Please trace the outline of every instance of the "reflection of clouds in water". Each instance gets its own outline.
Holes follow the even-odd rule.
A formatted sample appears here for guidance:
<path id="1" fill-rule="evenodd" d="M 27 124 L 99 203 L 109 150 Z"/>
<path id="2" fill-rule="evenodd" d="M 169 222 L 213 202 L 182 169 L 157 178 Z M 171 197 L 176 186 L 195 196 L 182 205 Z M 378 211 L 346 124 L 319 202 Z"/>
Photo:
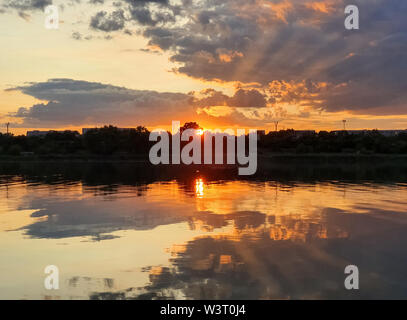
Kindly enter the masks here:
<path id="1" fill-rule="evenodd" d="M 384 208 L 402 209 L 404 203 L 389 203 L 386 199 L 394 191 L 394 187 L 372 186 L 362 188 L 356 185 L 349 185 L 347 194 L 343 194 L 344 185 L 336 186 L 332 184 L 301 184 L 289 185 L 273 182 L 260 182 L 228 181 L 206 184 L 202 178 L 192 179 L 190 185 L 177 182 L 161 182 L 137 186 L 116 186 L 111 187 L 104 185 L 92 187 L 79 184 L 64 185 L 63 188 L 44 185 L 27 185 L 15 200 L 16 208 L 38 210 L 31 215 L 37 220 L 23 228 L 28 236 L 35 238 L 50 238 L 89 237 L 94 241 L 114 239 L 118 236 L 111 233 L 121 230 L 150 230 L 160 226 L 187 222 L 191 230 L 199 230 L 211 232 L 231 225 L 235 237 L 254 230 L 260 234 L 267 228 L 270 237 L 276 239 L 301 239 L 305 241 L 312 238 L 346 237 L 347 233 L 342 230 L 326 230 L 326 217 L 323 213 L 325 207 L 331 206 L 343 210 L 363 213 L 370 208 L 368 201 Z M 115 190 L 114 196 L 108 190 Z M 373 190 L 371 195 L 365 190 Z M 402 189 L 397 192 L 406 192 Z"/>
<path id="2" fill-rule="evenodd" d="M 165 234 L 167 252 L 161 251 L 164 258 L 159 262 L 144 260 L 142 256 L 136 258 L 145 268 L 138 266 L 137 272 L 146 276 L 149 284 L 124 282 L 117 286 L 112 280 L 120 277 L 120 273 L 109 273 L 109 281 L 104 279 L 104 273 L 97 278 L 72 278 L 72 285 L 84 289 L 92 299 L 121 299 L 198 298 L 202 299 L 319 298 L 353 298 L 343 287 L 343 269 L 348 264 L 357 264 L 363 272 L 361 290 L 356 297 L 406 297 L 406 250 L 403 246 L 406 240 L 406 184 L 390 185 L 371 183 L 306 182 L 250 181 L 215 180 L 194 177 L 187 179 L 129 184 L 123 185 L 117 181 L 88 183 L 81 182 L 28 183 L 24 180 L 7 179 L 7 190 L 0 187 L 0 193 L 7 192 L 8 197 L 3 197 L 2 206 L 9 210 L 35 210 L 30 221 L 23 229 L 29 238 L 56 239 L 74 237 L 87 237 L 84 241 L 98 241 L 127 236 L 123 233 L 114 233 L 120 230 L 144 231 L 147 239 L 141 245 L 149 249 L 150 230 L 161 226 L 178 224 L 169 232 L 184 232 L 187 236 L 178 241 L 168 241 Z M 139 243 L 119 242 L 124 246 L 119 249 L 131 255 Z M 119 239 L 91 245 L 116 250 Z M 134 260 L 128 259 L 122 270 L 135 270 Z M 397 197 L 398 201 L 388 201 Z M 97 261 L 102 258 L 95 255 Z"/>
<path id="3" fill-rule="evenodd" d="M 183 297 L 195 299 L 279 299 L 283 298 L 302 299 L 397 298 L 406 297 L 407 285 L 405 272 L 407 261 L 399 258 L 407 256 L 407 248 L 403 245 L 407 239 L 404 225 L 400 225 L 397 221 L 383 220 L 381 216 L 353 214 L 334 209 L 326 209 L 326 228 L 325 237 L 310 238 L 308 243 L 297 239 L 275 239 L 270 236 L 270 229 L 252 236 L 242 236 L 237 242 L 235 237 L 226 235 L 218 235 L 197 238 L 182 246 L 175 246 L 170 267 L 158 267 L 147 269 L 150 273 L 150 282 L 146 287 L 121 292 L 122 298 L 133 299 L 148 299 Z M 356 264 L 362 270 L 361 289 L 357 294 L 343 289 L 344 267 L 350 264 Z M 345 240 L 340 233 L 338 238 L 329 238 L 337 232 L 338 228 L 349 235 Z M 313 232 L 317 235 L 319 231 L 310 227 L 309 232 Z M 94 293 L 93 298 L 104 297 Z"/>
<path id="4" fill-rule="evenodd" d="M 105 289 L 114 289 L 115 284 L 114 283 L 114 279 L 108 278 L 99 279 L 91 277 L 81 277 L 77 276 L 69 279 L 68 280 L 68 286 L 76 288 L 77 287 L 99 287 Z"/>

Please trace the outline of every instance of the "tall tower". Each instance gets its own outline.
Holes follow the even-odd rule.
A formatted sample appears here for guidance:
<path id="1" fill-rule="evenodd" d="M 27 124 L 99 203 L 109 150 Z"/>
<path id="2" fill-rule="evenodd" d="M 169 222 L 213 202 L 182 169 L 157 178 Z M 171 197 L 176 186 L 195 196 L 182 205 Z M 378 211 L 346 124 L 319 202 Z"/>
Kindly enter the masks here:
<path id="1" fill-rule="evenodd" d="M 274 121 L 275 126 L 275 130 L 277 133 L 278 129 L 279 121 Z"/>
<path id="2" fill-rule="evenodd" d="M 10 122 L 6 123 L 7 132 L 6 130 L 8 136 L 9 132 L 9 127 L 10 123 L 8 123 Z"/>
<path id="3" fill-rule="evenodd" d="M 344 131 L 346 131 L 346 128 L 347 120 L 342 120 L 343 124 Z"/>

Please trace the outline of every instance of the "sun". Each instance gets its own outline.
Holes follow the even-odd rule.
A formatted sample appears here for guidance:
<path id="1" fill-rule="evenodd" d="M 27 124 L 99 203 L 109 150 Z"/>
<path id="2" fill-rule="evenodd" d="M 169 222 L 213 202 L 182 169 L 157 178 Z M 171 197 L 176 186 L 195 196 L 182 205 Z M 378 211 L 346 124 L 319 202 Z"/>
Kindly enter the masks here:
<path id="1" fill-rule="evenodd" d="M 197 134 L 201 136 L 204 134 L 204 130 L 203 129 L 199 129 L 198 131 L 197 129 Z"/>

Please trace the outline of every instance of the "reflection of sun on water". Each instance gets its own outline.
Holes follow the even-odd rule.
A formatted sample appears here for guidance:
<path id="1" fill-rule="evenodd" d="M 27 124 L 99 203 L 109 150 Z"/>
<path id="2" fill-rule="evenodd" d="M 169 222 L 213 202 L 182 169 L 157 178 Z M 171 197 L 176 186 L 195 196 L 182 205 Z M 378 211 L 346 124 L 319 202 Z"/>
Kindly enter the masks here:
<path id="1" fill-rule="evenodd" d="M 203 198 L 204 194 L 204 184 L 203 179 L 196 179 L 196 185 L 195 183 L 196 189 L 195 187 L 196 196 L 199 198 Z"/>

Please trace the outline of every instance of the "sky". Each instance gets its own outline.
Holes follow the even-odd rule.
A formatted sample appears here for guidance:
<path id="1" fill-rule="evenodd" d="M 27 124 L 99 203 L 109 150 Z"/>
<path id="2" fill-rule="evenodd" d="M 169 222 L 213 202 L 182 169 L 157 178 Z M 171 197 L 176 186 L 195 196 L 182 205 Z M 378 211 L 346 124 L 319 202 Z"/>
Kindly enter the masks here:
<path id="1" fill-rule="evenodd" d="M 150 129 L 159 128 L 170 129 L 172 121 L 196 121 L 206 129 L 247 128 L 274 130 L 274 121 L 280 121 L 280 129 L 338 130 L 343 128 L 342 120 L 347 119 L 347 129 L 407 129 L 407 1 L 401 0 L 115 0 L 0 0 L 0 115 L 1 131 L 5 132 L 5 123 L 9 121 L 12 134 L 24 134 L 27 130 L 76 129 L 112 124 L 121 127 L 145 126 Z M 357 5 L 360 16 L 360 30 L 347 30 L 344 25 L 346 7 L 350 4 Z M 59 29 L 45 29 L 45 8 L 52 4 L 59 9 Z"/>

